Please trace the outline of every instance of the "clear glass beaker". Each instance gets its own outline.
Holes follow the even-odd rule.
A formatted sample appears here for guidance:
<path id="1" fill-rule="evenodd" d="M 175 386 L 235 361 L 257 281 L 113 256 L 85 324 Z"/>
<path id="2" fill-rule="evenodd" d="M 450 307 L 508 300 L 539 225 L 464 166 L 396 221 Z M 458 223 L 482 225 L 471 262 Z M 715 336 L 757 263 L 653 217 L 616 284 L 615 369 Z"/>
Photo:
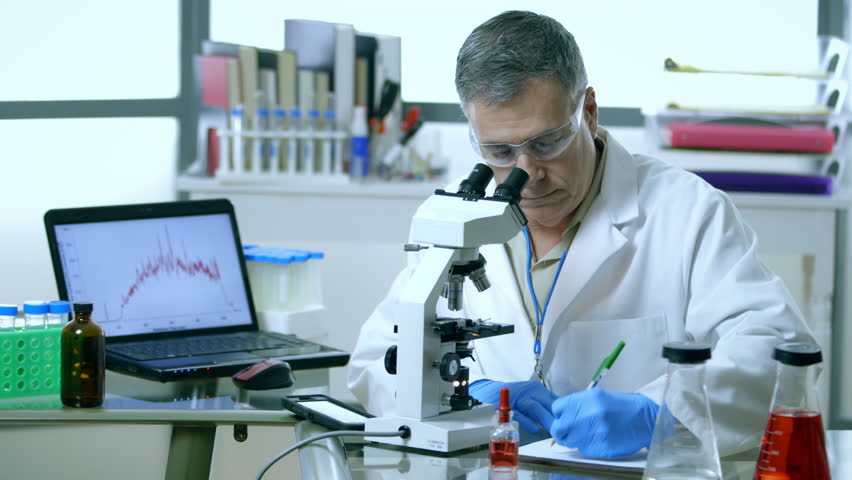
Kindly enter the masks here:
<path id="1" fill-rule="evenodd" d="M 716 439 L 705 383 L 705 361 L 711 358 L 711 348 L 705 344 L 686 342 L 670 342 L 663 345 L 663 357 L 669 360 L 667 380 L 662 404 L 659 410 L 645 468 L 643 479 L 648 480 L 689 479 L 718 480 L 722 478 Z"/>
<path id="2" fill-rule="evenodd" d="M 766 480 L 782 478 L 786 480 L 830 480 L 830 474 L 826 453 L 824 429 L 817 396 L 816 381 L 821 370 L 822 355 L 819 345 L 807 343 L 787 343 L 776 346 L 772 357 L 778 361 L 775 385 L 766 429 L 762 441 L 755 473 L 754 480 Z"/>

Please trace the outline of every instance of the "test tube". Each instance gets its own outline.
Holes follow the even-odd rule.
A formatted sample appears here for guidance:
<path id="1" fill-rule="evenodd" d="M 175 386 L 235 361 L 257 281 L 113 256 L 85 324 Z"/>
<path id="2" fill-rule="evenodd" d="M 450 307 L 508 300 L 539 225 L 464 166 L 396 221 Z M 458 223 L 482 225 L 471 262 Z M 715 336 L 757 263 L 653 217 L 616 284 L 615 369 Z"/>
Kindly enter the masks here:
<path id="1" fill-rule="evenodd" d="M 15 326 L 14 323 L 18 310 L 17 305 L 7 304 L 0 304 L 0 331 L 6 331 L 13 330 Z"/>
<path id="2" fill-rule="evenodd" d="M 24 318 L 24 329 L 36 329 L 45 328 L 46 320 L 46 315 L 48 312 L 48 305 L 42 301 L 28 301 L 23 304 Z"/>
<path id="3" fill-rule="evenodd" d="M 316 169 L 315 163 L 316 157 L 316 150 L 315 148 L 316 138 L 315 134 L 316 130 L 316 124 L 319 117 L 319 112 L 312 108 L 305 119 L 304 129 L 305 137 L 303 138 L 302 151 L 303 166 L 304 172 L 310 175 L 314 174 Z"/>
<path id="4" fill-rule="evenodd" d="M 268 169 L 268 162 L 267 157 L 269 138 L 269 110 L 265 108 L 258 109 L 256 123 L 255 121 L 257 138 L 255 139 L 254 152 L 252 160 L 252 173 L 259 173 L 264 170 Z"/>
<path id="5" fill-rule="evenodd" d="M 243 164 L 243 154 L 244 150 L 243 135 L 243 110 L 241 106 L 237 106 L 232 109 L 230 118 L 231 126 L 231 131 L 233 140 L 232 145 L 232 160 L 231 171 L 237 173 L 241 173 L 244 171 Z"/>
<path id="6" fill-rule="evenodd" d="M 47 328 L 62 327 L 68 323 L 70 319 L 69 316 L 71 309 L 71 304 L 67 301 L 53 301 L 48 303 L 48 309 L 47 320 L 45 326 Z"/>
<path id="7" fill-rule="evenodd" d="M 323 139 L 321 146 L 322 168 L 322 173 L 329 176 L 332 172 L 333 144 L 332 136 L 334 132 L 335 113 L 331 108 L 325 111 L 325 118 L 324 131 L 326 135 Z"/>
<path id="8" fill-rule="evenodd" d="M 270 142 L 272 146 L 270 153 L 270 173 L 275 174 L 281 173 L 284 167 L 286 160 L 284 156 L 284 150 L 287 140 L 277 136 Z M 271 120 L 272 125 L 270 129 L 274 131 L 278 136 L 284 130 L 286 122 L 286 111 L 282 108 L 274 108 Z"/>
<path id="9" fill-rule="evenodd" d="M 293 175 L 297 173 L 299 169 L 299 147 L 298 143 L 299 133 L 299 128 L 301 121 L 301 111 L 297 108 L 293 108 L 290 113 L 289 126 L 289 136 L 287 152 L 287 173 Z"/>

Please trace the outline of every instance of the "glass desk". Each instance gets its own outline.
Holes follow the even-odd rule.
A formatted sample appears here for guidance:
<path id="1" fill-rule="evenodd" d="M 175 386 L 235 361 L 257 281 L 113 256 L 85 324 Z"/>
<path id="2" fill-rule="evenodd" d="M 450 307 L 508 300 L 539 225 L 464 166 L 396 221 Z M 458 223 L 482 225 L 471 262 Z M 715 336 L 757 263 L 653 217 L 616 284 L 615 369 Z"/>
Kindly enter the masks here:
<path id="1" fill-rule="evenodd" d="M 238 390 L 229 377 L 165 383 L 144 380 L 107 371 L 107 395 L 102 407 L 84 409 L 63 407 L 58 394 L 0 400 L 0 477 L 22 479 L 60 478 L 65 479 L 119 478 L 123 480 L 140 479 L 221 479 L 254 478 L 261 467 L 279 452 L 295 442 L 295 425 L 301 420 L 281 408 L 281 395 L 301 393 L 327 393 L 328 369 L 296 371 L 298 391 L 292 388 L 262 391 Z M 272 478 L 299 478 L 299 459 L 294 455 L 284 459 L 269 472 Z"/>
<path id="2" fill-rule="evenodd" d="M 489 479 L 488 450 L 484 448 L 459 455 L 437 456 L 400 450 L 394 447 L 366 444 L 355 438 L 347 438 L 344 443 L 335 437 L 304 446 L 299 452 L 303 479 L 307 480 L 416 479 Z M 639 479 L 642 474 L 609 473 L 527 463 L 521 463 L 515 479 L 549 480 Z M 827 435 L 829 458 L 833 479 L 838 480 L 852 479 L 852 431 L 828 431 Z M 724 480 L 752 480 L 757 450 L 747 453 L 722 460 Z M 300 440 L 328 430 L 322 427 L 304 422 L 296 425 L 296 439 Z M 264 480 L 279 478 L 274 476 L 264 476 Z"/>

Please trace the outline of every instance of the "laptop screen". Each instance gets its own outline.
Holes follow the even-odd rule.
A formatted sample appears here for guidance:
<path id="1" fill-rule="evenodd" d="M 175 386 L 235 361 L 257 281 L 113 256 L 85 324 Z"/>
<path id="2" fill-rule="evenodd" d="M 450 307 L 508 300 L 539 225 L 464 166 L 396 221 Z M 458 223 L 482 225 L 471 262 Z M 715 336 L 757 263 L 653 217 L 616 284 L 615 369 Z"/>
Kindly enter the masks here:
<path id="1" fill-rule="evenodd" d="M 252 316 L 237 242 L 230 216 L 227 212 L 167 217 L 57 224 L 52 226 L 66 293 L 69 301 L 92 301 L 95 307 L 95 318 L 109 337 L 252 325 Z"/>

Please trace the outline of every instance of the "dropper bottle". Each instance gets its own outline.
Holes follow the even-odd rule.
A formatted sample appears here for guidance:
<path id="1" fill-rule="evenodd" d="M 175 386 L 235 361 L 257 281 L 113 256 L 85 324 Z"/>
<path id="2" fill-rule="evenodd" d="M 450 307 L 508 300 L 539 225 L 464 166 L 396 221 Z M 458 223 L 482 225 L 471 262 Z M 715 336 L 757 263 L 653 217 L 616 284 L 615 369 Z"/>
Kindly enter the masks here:
<path id="1" fill-rule="evenodd" d="M 511 474 L 517 472 L 518 462 L 519 434 L 517 426 L 512 420 L 513 413 L 509 401 L 509 388 L 502 388 L 500 392 L 500 403 L 496 412 L 496 422 L 492 428 L 490 439 L 490 469 L 493 474 Z"/>

